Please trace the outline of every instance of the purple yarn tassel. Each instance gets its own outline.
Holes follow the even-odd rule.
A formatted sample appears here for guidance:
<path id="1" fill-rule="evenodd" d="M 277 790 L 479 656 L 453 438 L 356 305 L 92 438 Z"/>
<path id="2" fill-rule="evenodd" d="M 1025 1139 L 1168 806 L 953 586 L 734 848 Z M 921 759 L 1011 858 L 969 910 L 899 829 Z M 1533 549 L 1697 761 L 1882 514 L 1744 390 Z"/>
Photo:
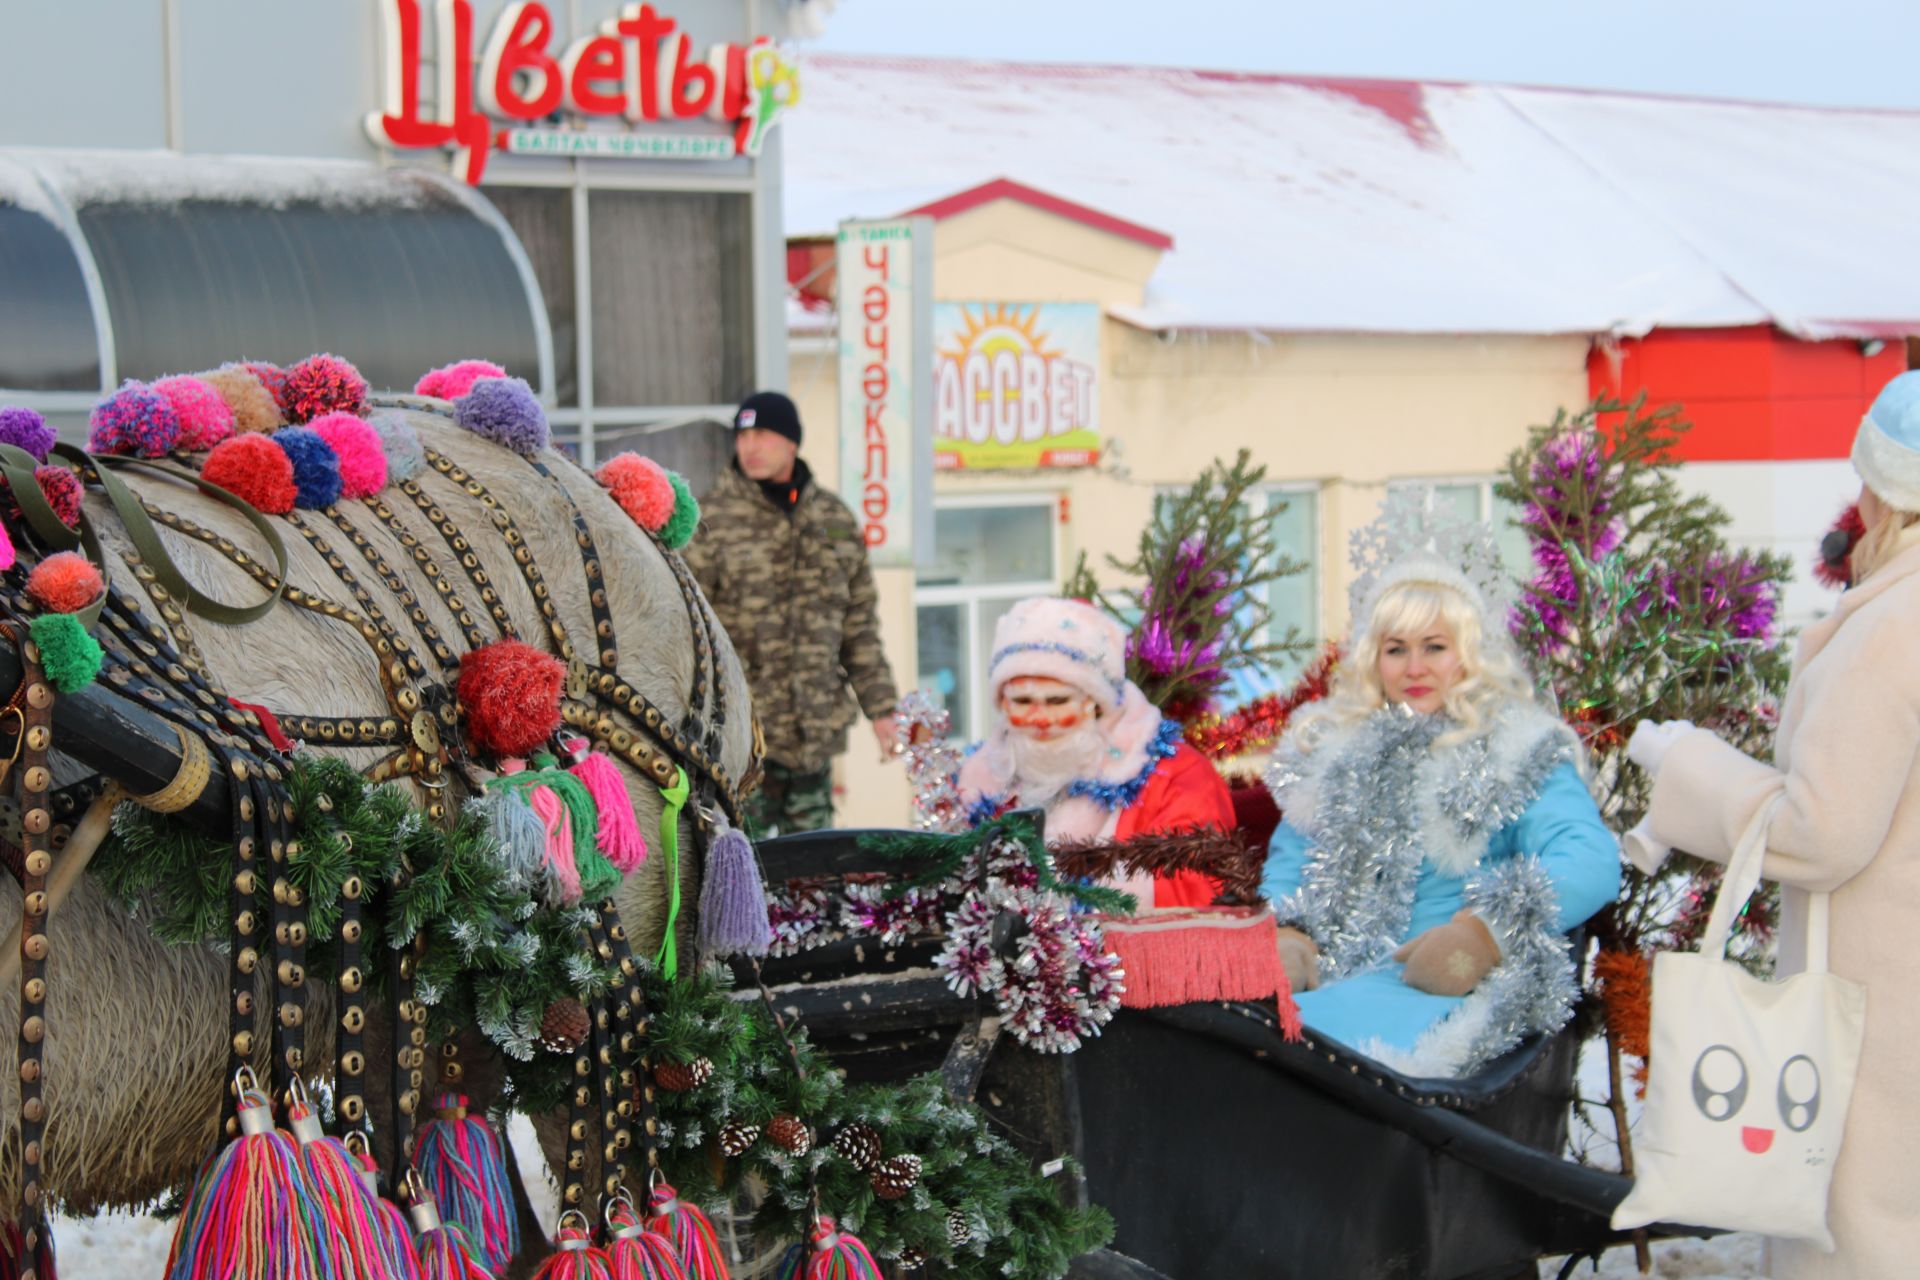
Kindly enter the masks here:
<path id="1" fill-rule="evenodd" d="M 702 954 L 715 957 L 735 954 L 762 956 L 767 953 L 771 940 L 766 891 L 752 844 L 742 832 L 728 826 L 709 845 L 695 944 Z"/>

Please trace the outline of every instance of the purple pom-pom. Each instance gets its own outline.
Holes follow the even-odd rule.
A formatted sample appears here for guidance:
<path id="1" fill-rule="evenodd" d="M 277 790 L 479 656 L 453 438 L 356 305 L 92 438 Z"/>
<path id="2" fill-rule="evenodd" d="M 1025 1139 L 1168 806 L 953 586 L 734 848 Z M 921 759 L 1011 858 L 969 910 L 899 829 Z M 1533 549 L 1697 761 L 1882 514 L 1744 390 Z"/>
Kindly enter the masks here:
<path id="1" fill-rule="evenodd" d="M 550 440 L 550 428 L 536 396 L 525 380 L 516 378 L 484 378 L 475 382 L 471 390 L 455 403 L 456 422 L 465 429 L 529 457 L 547 446 Z"/>
<path id="2" fill-rule="evenodd" d="M 270 438 L 286 455 L 293 468 L 295 488 L 295 505 L 300 508 L 319 509 L 333 505 L 339 499 L 342 483 L 339 458 L 332 447 L 314 430 L 304 427 L 288 427 L 275 432 Z"/>
<path id="3" fill-rule="evenodd" d="M 179 436 L 180 425 L 177 413 L 170 401 L 145 383 L 130 379 L 93 409 L 90 418 L 89 451 L 93 453 L 153 457 L 163 456 L 173 448 Z"/>
<path id="4" fill-rule="evenodd" d="M 0 406 L 0 443 L 12 445 L 33 456 L 36 462 L 44 463 L 52 447 L 57 441 L 57 432 L 48 425 L 40 414 L 30 409 L 16 406 Z"/>

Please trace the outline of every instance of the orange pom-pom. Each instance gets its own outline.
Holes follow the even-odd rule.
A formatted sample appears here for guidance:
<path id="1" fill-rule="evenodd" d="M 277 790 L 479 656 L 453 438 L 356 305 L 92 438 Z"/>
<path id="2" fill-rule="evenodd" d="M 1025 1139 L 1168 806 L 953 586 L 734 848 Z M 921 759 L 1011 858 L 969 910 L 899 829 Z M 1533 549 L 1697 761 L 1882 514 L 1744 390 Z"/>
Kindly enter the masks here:
<path id="1" fill-rule="evenodd" d="M 562 723 L 561 691 L 566 675 L 566 665 L 554 656 L 517 640 L 502 640 L 469 652 L 462 658 L 456 693 L 466 713 L 467 737 L 479 748 L 499 756 L 522 756 L 543 745 Z"/>
<path id="2" fill-rule="evenodd" d="M 82 555 L 71 551 L 49 555 L 33 568 L 28 577 L 27 588 L 30 597 L 46 611 L 58 613 L 75 613 L 93 603 L 105 589 L 101 571 Z"/>
<path id="3" fill-rule="evenodd" d="M 650 532 L 659 532 L 674 513 L 676 495 L 666 471 L 654 460 L 632 452 L 622 452 L 607 460 L 596 472 L 596 477 L 630 518 Z"/>

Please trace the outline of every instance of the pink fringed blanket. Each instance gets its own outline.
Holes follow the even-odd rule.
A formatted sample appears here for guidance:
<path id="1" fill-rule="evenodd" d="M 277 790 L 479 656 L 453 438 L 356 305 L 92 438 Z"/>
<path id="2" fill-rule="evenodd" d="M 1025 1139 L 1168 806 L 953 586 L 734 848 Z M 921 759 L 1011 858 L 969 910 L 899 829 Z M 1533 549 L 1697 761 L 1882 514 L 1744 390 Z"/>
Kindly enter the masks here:
<path id="1" fill-rule="evenodd" d="M 1291 1041 L 1301 1036 L 1301 1021 L 1277 948 L 1277 927 L 1271 907 L 1217 907 L 1152 910 L 1133 917 L 1102 917 L 1101 924 L 1108 945 L 1119 958 L 1126 973 L 1123 1007 L 1146 1008 L 1219 1000 L 1277 1002 L 1283 1034 Z"/>

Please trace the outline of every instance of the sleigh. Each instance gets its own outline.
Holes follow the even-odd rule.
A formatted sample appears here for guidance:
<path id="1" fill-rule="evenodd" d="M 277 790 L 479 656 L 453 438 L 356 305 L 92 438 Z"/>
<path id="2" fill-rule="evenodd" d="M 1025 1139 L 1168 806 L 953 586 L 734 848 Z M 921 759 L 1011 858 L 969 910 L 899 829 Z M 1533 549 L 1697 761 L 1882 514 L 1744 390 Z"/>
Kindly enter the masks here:
<path id="1" fill-rule="evenodd" d="M 1099 1036 L 1069 1055 L 1039 1055 L 1002 1034 L 991 1005 L 955 994 L 931 964 L 940 942 L 924 937 L 888 947 L 875 938 L 847 937 L 798 955 L 761 962 L 760 975 L 779 1004 L 856 1079 L 899 1078 L 938 1067 L 952 1093 L 976 1099 L 1043 1170 L 1063 1156 L 1061 1196 L 1106 1207 L 1117 1224 L 1112 1248 L 1080 1258 L 1073 1273 L 1084 1280 L 1219 1275 L 1448 1280 L 1496 1280 L 1535 1275 L 1541 1256 L 1586 1257 L 1629 1238 L 1608 1225 L 1631 1180 L 1564 1157 L 1578 1048 L 1574 1032 L 1530 1039 L 1467 1080 L 1420 1080 L 1404 1076 L 1311 1031 L 1289 1042 L 1272 1003 L 1194 1003 L 1158 1009 L 1122 1009 Z M 862 848 L 873 832 L 829 831 L 776 838 L 758 846 L 769 881 L 885 873 L 892 868 Z M 1004 947 L 1018 925 L 1003 919 L 995 941 Z"/>

